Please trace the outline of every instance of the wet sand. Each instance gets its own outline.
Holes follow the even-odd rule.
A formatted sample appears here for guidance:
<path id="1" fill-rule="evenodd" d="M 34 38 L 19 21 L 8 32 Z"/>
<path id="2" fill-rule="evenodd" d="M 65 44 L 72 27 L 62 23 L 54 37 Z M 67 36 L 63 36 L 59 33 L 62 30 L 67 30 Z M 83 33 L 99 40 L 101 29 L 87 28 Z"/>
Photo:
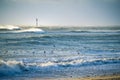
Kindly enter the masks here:
<path id="1" fill-rule="evenodd" d="M 9 78 L 11 77 L 7 78 L 3 78 L 0 80 L 120 80 L 120 73 L 119 75 L 115 75 L 101 76 L 90 77 L 78 78 L 40 78 L 36 77 L 32 78 L 26 77 L 28 78 L 24 77 L 19 77 L 13 78 L 15 77 Z"/>
<path id="2" fill-rule="evenodd" d="M 35 78 L 37 79 L 33 78 L 35 79 L 29 79 L 32 80 L 120 80 L 120 75 L 111 75 L 113 76 L 110 75 L 108 76 L 101 76 L 91 77 L 79 78 L 59 78 L 53 79 L 55 78 L 47 79 L 43 79 Z"/>

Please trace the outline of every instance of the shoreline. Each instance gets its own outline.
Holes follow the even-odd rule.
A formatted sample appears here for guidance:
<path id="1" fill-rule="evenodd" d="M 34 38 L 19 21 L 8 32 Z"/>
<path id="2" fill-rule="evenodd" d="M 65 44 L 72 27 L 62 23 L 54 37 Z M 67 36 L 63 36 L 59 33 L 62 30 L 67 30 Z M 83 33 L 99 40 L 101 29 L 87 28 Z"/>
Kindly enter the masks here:
<path id="1" fill-rule="evenodd" d="M 88 77 L 75 78 L 43 78 L 45 79 L 35 78 L 29 80 L 120 80 L 120 74 L 118 75 L 112 75 L 98 76 L 90 77 L 92 76 Z"/>
<path id="2" fill-rule="evenodd" d="M 75 78 L 69 77 L 71 78 L 67 77 L 69 78 L 47 78 L 33 77 L 11 77 L 1 78 L 1 80 L 120 80 L 120 74 L 116 74 L 114 75 L 107 75 L 101 76 L 97 76 L 91 77 L 93 76 L 85 77 Z"/>

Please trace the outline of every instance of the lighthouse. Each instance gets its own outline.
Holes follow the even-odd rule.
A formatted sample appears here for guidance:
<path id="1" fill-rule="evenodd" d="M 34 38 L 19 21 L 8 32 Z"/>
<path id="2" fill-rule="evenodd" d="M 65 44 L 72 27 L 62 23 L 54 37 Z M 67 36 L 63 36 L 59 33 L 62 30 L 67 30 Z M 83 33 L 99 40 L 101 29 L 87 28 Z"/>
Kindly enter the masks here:
<path id="1" fill-rule="evenodd" d="M 36 18 L 36 27 L 38 27 L 38 18 Z"/>

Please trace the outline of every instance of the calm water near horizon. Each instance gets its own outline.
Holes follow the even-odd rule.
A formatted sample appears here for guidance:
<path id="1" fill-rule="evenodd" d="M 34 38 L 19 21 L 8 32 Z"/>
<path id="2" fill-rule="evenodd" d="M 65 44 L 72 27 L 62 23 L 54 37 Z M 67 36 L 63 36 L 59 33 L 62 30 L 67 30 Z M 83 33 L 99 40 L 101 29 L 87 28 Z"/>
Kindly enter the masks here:
<path id="1" fill-rule="evenodd" d="M 8 28 L 0 28 L 0 75 L 1 79 L 7 77 L 33 77 L 48 78 L 75 77 L 81 77 L 90 76 L 103 75 L 116 74 L 120 74 L 120 30 L 106 29 L 90 29 L 70 28 L 42 28 L 26 27 L 28 28 L 20 27 L 14 27 L 10 28 L 6 27 Z"/>

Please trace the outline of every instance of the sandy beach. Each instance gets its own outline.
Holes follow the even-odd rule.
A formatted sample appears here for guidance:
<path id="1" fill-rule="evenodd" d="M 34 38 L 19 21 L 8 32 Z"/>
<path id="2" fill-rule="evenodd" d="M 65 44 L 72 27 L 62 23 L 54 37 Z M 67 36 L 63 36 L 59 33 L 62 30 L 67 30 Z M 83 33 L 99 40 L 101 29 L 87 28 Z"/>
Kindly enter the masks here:
<path id="1" fill-rule="evenodd" d="M 120 80 L 120 75 L 109 75 L 107 76 L 101 76 L 89 77 L 75 78 L 45 78 L 35 77 L 29 78 L 31 77 L 11 77 L 7 78 L 9 77 L 3 78 L 0 80 Z"/>
<path id="2" fill-rule="evenodd" d="M 91 77 L 79 78 L 62 78 L 50 79 L 29 79 L 32 80 L 120 80 L 120 75 L 115 75 L 111 76 L 103 76 Z"/>
<path id="3" fill-rule="evenodd" d="M 29 80 L 120 80 L 120 75 L 111 75 L 113 76 L 110 75 L 108 76 L 101 76 L 91 77 L 79 78 L 57 78 L 53 79 L 55 78 L 45 79 L 41 79 L 37 78 L 31 79 Z"/>

